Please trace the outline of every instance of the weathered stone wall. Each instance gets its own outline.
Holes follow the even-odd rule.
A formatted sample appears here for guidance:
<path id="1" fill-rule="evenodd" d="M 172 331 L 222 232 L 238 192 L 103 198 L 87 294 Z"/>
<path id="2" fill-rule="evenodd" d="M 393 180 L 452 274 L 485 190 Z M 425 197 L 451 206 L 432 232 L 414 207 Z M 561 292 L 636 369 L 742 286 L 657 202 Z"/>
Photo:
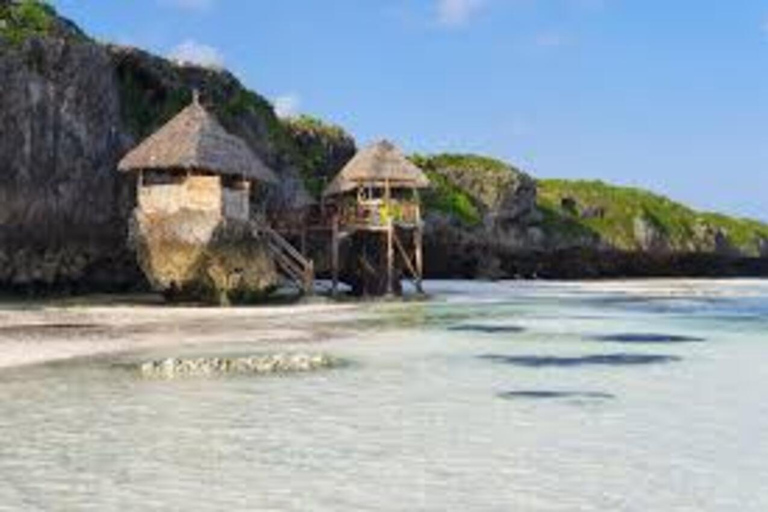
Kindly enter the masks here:
<path id="1" fill-rule="evenodd" d="M 138 204 L 141 210 L 148 214 L 155 214 L 160 213 L 173 214 L 185 209 L 193 209 L 198 211 L 218 213 L 222 211 L 222 196 L 220 178 L 216 176 L 192 176 L 179 179 L 181 180 L 175 183 L 159 184 L 160 183 L 145 184 L 138 189 Z"/>

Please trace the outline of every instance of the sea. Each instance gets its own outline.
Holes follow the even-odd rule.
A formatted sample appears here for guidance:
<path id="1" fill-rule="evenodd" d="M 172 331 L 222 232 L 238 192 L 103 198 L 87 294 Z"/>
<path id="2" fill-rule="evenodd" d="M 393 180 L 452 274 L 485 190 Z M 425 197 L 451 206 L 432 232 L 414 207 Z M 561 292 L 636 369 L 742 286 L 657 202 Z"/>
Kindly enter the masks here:
<path id="1" fill-rule="evenodd" d="M 356 511 L 768 511 L 768 281 L 646 280 L 578 283 L 428 281 L 429 301 L 363 303 L 355 315 L 327 315 L 318 321 L 318 339 L 151 348 L 0 370 L 0 510 L 15 511 Z M 303 374 L 213 376 L 164 380 L 143 378 L 134 365 L 163 357 L 234 356 L 279 352 L 325 353 L 345 363 L 331 369 Z"/>

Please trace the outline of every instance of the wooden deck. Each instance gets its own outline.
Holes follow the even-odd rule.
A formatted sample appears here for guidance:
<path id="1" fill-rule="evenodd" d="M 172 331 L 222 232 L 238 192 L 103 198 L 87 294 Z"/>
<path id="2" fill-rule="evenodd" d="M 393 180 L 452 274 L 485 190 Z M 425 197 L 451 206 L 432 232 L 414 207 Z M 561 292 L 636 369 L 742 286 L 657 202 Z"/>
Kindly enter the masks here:
<path id="1" fill-rule="evenodd" d="M 264 231 L 273 241 L 273 252 L 281 270 L 308 293 L 310 288 L 309 282 L 314 280 L 314 264 L 306 255 L 308 245 L 307 239 L 310 234 L 321 235 L 330 243 L 332 293 L 337 293 L 341 272 L 340 245 L 354 236 L 382 237 L 386 248 L 386 265 L 382 262 L 375 266 L 369 261 L 362 261 L 362 255 L 355 255 L 361 260 L 360 264 L 372 274 L 386 275 L 388 296 L 395 293 L 396 266 L 401 268 L 407 278 L 413 281 L 419 293 L 423 293 L 423 224 L 420 205 L 417 201 L 380 198 L 362 201 L 358 199 L 327 205 L 320 205 L 302 215 L 283 215 L 269 221 L 270 228 Z M 300 239 L 299 249 L 295 249 L 288 242 L 280 243 L 285 237 Z"/>

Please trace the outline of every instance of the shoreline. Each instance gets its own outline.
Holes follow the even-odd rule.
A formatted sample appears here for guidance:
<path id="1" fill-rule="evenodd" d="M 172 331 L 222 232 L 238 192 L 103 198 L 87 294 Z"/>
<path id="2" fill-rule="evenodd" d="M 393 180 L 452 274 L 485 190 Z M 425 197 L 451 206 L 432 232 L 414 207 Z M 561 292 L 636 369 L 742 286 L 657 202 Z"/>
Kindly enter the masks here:
<path id="1" fill-rule="evenodd" d="M 359 317 L 360 309 L 357 305 L 343 304 L 305 304 L 278 306 L 219 308 L 180 306 L 167 307 L 143 305 L 72 305 L 48 303 L 26 304 L 8 309 L 0 309 L 0 370 L 64 361 L 72 359 L 170 347 L 244 343 L 291 342 L 312 343 L 341 335 L 339 324 Z"/>
<path id="2" fill-rule="evenodd" d="M 208 306 L 168 305 L 151 295 L 105 294 L 64 298 L 15 301 L 7 298 L 0 299 L 0 370 L 89 357 L 165 348 L 260 343 L 312 343 L 353 335 L 355 323 L 375 314 L 378 305 L 395 304 L 391 302 L 356 300 L 263 305 L 222 308 Z M 768 280 L 751 278 L 719 279 L 661 279 L 586 281 L 517 281 L 435 280 L 426 282 L 426 290 L 433 301 L 450 304 L 476 292 L 504 296 L 511 293 L 518 296 L 555 294 L 576 297 L 585 292 L 602 293 L 623 297 L 651 297 L 656 299 L 685 298 L 695 299 L 764 296 L 768 293 Z"/>

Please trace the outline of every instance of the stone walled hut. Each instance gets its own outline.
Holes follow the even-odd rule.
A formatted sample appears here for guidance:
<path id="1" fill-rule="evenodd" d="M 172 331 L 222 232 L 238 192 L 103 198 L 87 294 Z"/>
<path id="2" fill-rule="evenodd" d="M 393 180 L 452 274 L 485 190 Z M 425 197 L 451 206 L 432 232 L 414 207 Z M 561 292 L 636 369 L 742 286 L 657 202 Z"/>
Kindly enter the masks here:
<path id="1" fill-rule="evenodd" d="M 250 223 L 250 206 L 253 189 L 277 181 L 276 176 L 249 148 L 244 141 L 228 133 L 203 107 L 195 94 L 194 101 L 169 122 L 127 154 L 118 165 L 119 172 L 137 172 L 137 203 L 133 217 L 131 239 L 136 248 L 140 265 L 153 287 L 167 296 L 217 301 L 222 303 L 264 295 L 276 286 L 278 276 L 268 245 Z"/>
<path id="2" fill-rule="evenodd" d="M 259 158 L 255 156 L 244 141 L 228 133 L 202 106 L 196 94 L 194 101 L 168 123 L 124 157 L 117 168 L 121 171 L 138 173 L 138 187 L 137 194 L 138 208 L 147 213 L 162 213 L 171 214 L 183 209 L 217 213 L 226 218 L 248 221 L 250 215 L 249 200 L 252 188 L 260 183 L 276 183 L 277 179 L 274 174 Z"/>

